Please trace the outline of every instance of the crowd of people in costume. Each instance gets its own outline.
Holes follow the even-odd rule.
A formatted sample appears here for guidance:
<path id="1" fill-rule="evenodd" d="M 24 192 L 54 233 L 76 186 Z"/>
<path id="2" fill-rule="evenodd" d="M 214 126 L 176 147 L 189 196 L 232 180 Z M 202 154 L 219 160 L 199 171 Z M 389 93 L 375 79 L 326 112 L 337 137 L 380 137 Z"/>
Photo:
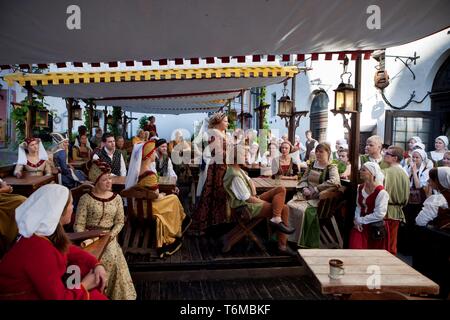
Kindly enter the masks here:
<path id="1" fill-rule="evenodd" d="M 410 137 L 406 151 L 397 146 L 384 146 L 380 136 L 370 136 L 366 142 L 365 153 L 359 156 L 358 168 L 351 168 L 348 142 L 344 139 L 337 140 L 333 151 L 329 143 L 316 141 L 309 130 L 305 132 L 305 145 L 297 135 L 292 145 L 286 134 L 279 139 L 269 134 L 262 136 L 252 130 L 245 132 L 239 129 L 229 133 L 227 114 L 218 112 L 211 116 L 193 140 L 185 139 L 181 131 L 176 131 L 171 141 L 159 138 L 154 117 L 134 136 L 127 149 L 125 139 L 97 129 L 90 139 L 85 127 L 81 126 L 72 145 L 62 133 L 51 133 L 56 147 L 48 153 L 39 138 L 29 137 L 20 145 L 14 175 L 19 178 L 57 174 L 59 182 L 40 187 L 28 198 L 15 194 L 12 187 L 0 180 L 0 232 L 3 255 L 0 259 L 0 299 L 137 299 L 136 291 L 118 237 L 124 227 L 124 200 L 112 190 L 112 176 L 126 176 L 125 188 L 141 187 L 154 194 L 151 203 L 155 229 L 157 254 L 161 259 L 173 255 L 182 247 L 184 235 L 204 236 L 215 226 L 231 223 L 231 210 L 246 206 L 251 217 L 266 217 L 277 235 L 277 255 L 296 256 L 295 248 L 318 248 L 320 244 L 318 206 L 322 194 L 338 190 L 355 169 L 359 171 L 359 183 L 354 201 L 356 208 L 348 243 L 349 248 L 385 249 L 396 255 L 398 232 L 401 223 L 420 226 L 433 225 L 439 228 L 450 227 L 450 155 L 447 136 L 436 137 L 434 150 L 428 152 L 419 136 Z M 70 190 L 82 184 L 92 184 L 92 191 L 82 196 L 76 205 L 73 231 L 101 230 L 108 233 L 111 239 L 100 261 L 69 242 L 63 226 L 72 222 L 73 205 Z M 259 167 L 261 176 L 278 179 L 298 180 L 295 194 L 289 196 L 281 185 L 259 195 L 247 171 L 254 166 Z M 197 158 L 199 169 L 195 206 L 185 205 L 192 179 L 189 163 Z M 165 194 L 159 190 L 159 177 L 173 178 L 177 185 L 173 194 Z M 68 269 L 71 265 L 80 268 L 80 283 L 76 286 L 68 286 Z M 88 171 L 77 170 L 69 163 L 74 160 L 90 162 Z M 189 161 L 174 161 L 174 154 Z"/>

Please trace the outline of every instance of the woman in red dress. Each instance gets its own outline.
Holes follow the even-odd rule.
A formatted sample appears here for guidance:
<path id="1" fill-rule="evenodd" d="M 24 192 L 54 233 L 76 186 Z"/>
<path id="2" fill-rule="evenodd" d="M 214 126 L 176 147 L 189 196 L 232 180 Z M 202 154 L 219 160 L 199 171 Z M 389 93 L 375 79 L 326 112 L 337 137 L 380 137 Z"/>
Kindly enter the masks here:
<path id="1" fill-rule="evenodd" d="M 87 300 L 91 299 L 102 300 L 108 299 L 102 294 L 107 282 L 106 271 L 94 256 L 71 244 L 62 226 L 70 222 L 73 210 L 72 199 L 68 188 L 55 184 L 48 184 L 38 189 L 21 205 L 16 210 L 16 219 L 20 237 L 0 262 L 0 300 L 10 299 L 17 300 Z"/>
<path id="2" fill-rule="evenodd" d="M 360 177 L 364 182 L 358 186 L 357 199 L 357 204 L 354 221 L 354 227 L 351 231 L 350 235 L 349 244 L 350 249 L 389 249 L 389 240 L 388 238 L 389 232 L 386 232 L 384 238 L 380 238 L 376 239 L 372 237 L 370 228 L 375 228 L 371 223 L 382 222 L 387 231 L 388 225 L 383 221 L 387 211 L 389 198 L 389 194 L 384 190 L 383 183 L 384 176 L 378 164 L 373 162 L 367 162 L 362 165 L 360 172 Z"/>
<path id="3" fill-rule="evenodd" d="M 200 177 L 197 192 L 200 196 L 200 198 L 196 209 L 192 216 L 192 224 L 190 228 L 190 233 L 197 235 L 203 235 L 208 227 L 224 223 L 228 221 L 230 209 L 228 209 L 226 192 L 223 185 L 223 178 L 227 170 L 226 157 L 226 147 L 227 143 L 226 130 L 228 127 L 228 119 L 225 113 L 217 112 L 209 120 L 208 125 L 209 143 L 208 147 L 211 152 L 211 158 L 206 160 L 206 166 Z"/>

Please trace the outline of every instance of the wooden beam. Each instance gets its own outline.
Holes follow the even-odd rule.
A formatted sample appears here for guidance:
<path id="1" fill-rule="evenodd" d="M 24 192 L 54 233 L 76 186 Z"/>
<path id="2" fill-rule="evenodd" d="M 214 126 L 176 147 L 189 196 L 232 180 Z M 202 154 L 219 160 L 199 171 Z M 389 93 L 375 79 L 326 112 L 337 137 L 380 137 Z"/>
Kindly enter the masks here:
<path id="1" fill-rule="evenodd" d="M 68 114 L 68 126 L 67 135 L 69 139 L 69 140 L 71 143 L 70 138 L 72 133 L 73 127 L 72 108 L 73 102 L 74 104 L 74 99 L 72 98 L 66 98 L 66 106 Z"/>
<path id="2" fill-rule="evenodd" d="M 107 106 L 105 106 L 104 113 L 104 124 L 103 133 L 106 133 L 107 131 L 107 114 L 108 116 Z"/>
<path id="3" fill-rule="evenodd" d="M 241 125 L 241 129 L 244 129 L 244 96 L 245 90 L 242 89 L 241 92 L 241 112 L 240 117 Z"/>

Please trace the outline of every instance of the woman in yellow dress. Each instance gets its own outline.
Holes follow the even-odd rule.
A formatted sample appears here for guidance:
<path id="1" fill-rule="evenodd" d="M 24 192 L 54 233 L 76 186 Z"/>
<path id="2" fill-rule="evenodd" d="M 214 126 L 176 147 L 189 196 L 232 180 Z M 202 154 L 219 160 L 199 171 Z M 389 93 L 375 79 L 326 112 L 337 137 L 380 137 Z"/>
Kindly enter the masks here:
<path id="1" fill-rule="evenodd" d="M 143 144 L 138 144 L 134 146 L 125 187 L 127 189 L 136 185 L 146 188 L 154 192 L 157 197 L 152 203 L 152 213 L 156 221 L 156 244 L 160 258 L 171 255 L 180 249 L 182 242 L 182 236 L 184 232 L 190 224 L 191 220 L 185 213 L 181 203 L 176 195 L 167 195 L 159 193 L 158 178 L 156 172 L 151 169 L 155 167 L 154 163 L 156 155 L 155 151 L 157 150 L 155 142 L 151 140 Z"/>
<path id="2" fill-rule="evenodd" d="M 136 293 L 128 267 L 127 263 L 120 246 L 117 240 L 117 236 L 124 226 L 124 213 L 123 204 L 121 196 L 111 192 L 112 184 L 112 180 L 110 174 L 111 169 L 108 164 L 97 160 L 93 162 L 89 172 L 89 180 L 95 184 L 95 186 L 92 192 L 81 197 L 77 207 L 77 211 L 74 229 L 77 233 L 88 230 L 104 230 L 108 232 L 111 239 L 105 251 L 100 260 L 104 264 L 109 276 L 108 284 L 106 290 L 106 295 L 113 300 L 136 300 Z"/>

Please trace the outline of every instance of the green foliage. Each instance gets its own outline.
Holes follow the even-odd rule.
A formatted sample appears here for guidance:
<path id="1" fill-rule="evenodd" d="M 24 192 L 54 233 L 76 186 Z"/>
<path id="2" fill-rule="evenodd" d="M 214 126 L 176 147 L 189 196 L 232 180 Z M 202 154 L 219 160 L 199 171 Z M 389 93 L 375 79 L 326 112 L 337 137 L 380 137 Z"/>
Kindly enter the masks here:
<path id="1" fill-rule="evenodd" d="M 144 116 L 140 118 L 139 121 L 139 127 L 140 129 L 144 129 L 144 128 L 148 121 L 148 116 Z"/>
<path id="2" fill-rule="evenodd" d="M 31 101 L 27 98 L 26 98 L 20 102 L 21 106 L 15 106 L 12 108 L 10 116 L 15 125 L 16 137 L 16 143 L 13 148 L 17 148 L 18 144 L 22 142 L 26 137 L 26 128 L 27 112 L 34 112 L 38 110 L 44 110 L 48 104 L 44 102 L 44 97 L 41 95 L 33 95 Z M 46 133 L 46 129 L 38 127 L 33 127 L 32 129 L 33 135 L 37 136 L 42 133 Z M 51 111 L 50 115 L 54 115 Z"/>
<path id="3" fill-rule="evenodd" d="M 121 118 L 122 114 L 121 109 L 120 107 L 113 107 L 113 112 L 112 114 L 113 118 L 113 122 L 112 124 L 108 124 L 108 131 L 112 133 L 115 137 L 121 134 L 119 126 L 119 122 Z"/>
<path id="4" fill-rule="evenodd" d="M 84 125 L 86 126 L 87 130 L 87 132 L 91 132 L 90 123 L 89 112 L 87 108 L 86 107 L 83 111 Z"/>

